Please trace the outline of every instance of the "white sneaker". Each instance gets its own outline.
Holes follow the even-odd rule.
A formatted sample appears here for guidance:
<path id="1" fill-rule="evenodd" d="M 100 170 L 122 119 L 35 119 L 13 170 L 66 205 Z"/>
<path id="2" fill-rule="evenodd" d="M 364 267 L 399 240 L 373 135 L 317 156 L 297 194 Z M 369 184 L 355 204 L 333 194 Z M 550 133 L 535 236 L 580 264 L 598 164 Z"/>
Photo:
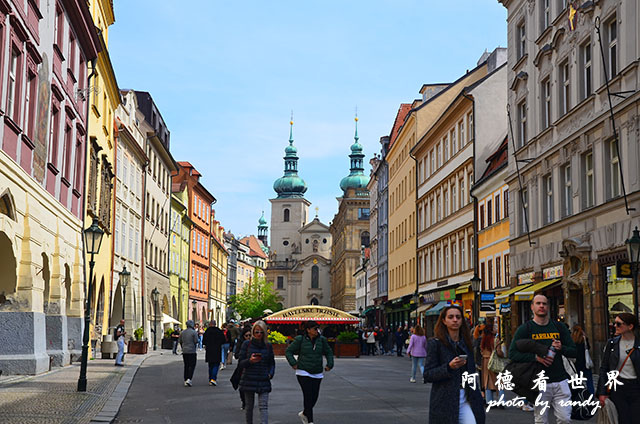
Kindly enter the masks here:
<path id="1" fill-rule="evenodd" d="M 303 424 L 310 424 L 307 418 L 304 414 L 304 411 L 300 411 L 298 414 Z"/>
<path id="2" fill-rule="evenodd" d="M 184 386 L 186 387 L 189 386 L 188 381 L 189 380 L 185 380 L 184 382 Z"/>
<path id="3" fill-rule="evenodd" d="M 416 383 L 416 380 L 413 378 L 411 378 L 410 381 L 410 383 Z"/>
<path id="4" fill-rule="evenodd" d="M 220 371 L 221 370 L 225 369 L 225 366 L 223 362 L 220 367 Z"/>
<path id="5" fill-rule="evenodd" d="M 524 404 L 521 409 L 526 412 L 530 412 L 534 411 L 534 408 L 531 406 L 527 404 Z"/>
<path id="6" fill-rule="evenodd" d="M 191 387 L 192 385 L 192 381 L 191 379 L 187 379 L 185 383 L 187 386 Z"/>

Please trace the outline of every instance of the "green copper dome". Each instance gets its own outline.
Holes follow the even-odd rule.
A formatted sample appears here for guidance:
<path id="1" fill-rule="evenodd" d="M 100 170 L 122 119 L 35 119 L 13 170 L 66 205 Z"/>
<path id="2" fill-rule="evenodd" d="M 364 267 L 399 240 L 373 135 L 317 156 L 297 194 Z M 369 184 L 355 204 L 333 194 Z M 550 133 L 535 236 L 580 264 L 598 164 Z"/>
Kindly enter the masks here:
<path id="1" fill-rule="evenodd" d="M 357 189 L 366 189 L 370 179 L 369 177 L 364 175 L 363 159 L 364 157 L 362 145 L 359 144 L 359 139 L 357 131 L 357 125 L 358 117 L 355 118 L 356 124 L 354 142 L 351 148 L 350 161 L 351 163 L 350 174 L 342 179 L 340 183 L 340 188 L 346 193 L 348 189 L 352 188 Z"/>
<path id="2" fill-rule="evenodd" d="M 285 163 L 284 176 L 277 179 L 274 183 L 273 188 L 278 194 L 278 198 L 303 197 L 305 192 L 307 191 L 307 186 L 303 179 L 298 176 L 297 163 L 298 159 L 297 150 L 293 144 L 292 128 L 293 122 L 292 120 L 291 123 L 289 145 L 285 149 Z"/>
<path id="3" fill-rule="evenodd" d="M 259 228 L 267 227 L 267 222 L 264 216 L 264 211 L 262 211 L 262 215 L 259 220 L 258 222 L 259 224 Z"/>

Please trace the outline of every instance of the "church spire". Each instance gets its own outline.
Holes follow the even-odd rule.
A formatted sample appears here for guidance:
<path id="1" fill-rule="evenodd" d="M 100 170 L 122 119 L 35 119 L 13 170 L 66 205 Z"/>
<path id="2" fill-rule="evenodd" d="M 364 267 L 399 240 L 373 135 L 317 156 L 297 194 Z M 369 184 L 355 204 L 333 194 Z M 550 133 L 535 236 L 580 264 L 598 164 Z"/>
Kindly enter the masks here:
<path id="1" fill-rule="evenodd" d="M 354 142 L 351 146 L 350 163 L 351 164 L 349 176 L 342 179 L 340 186 L 345 194 L 349 188 L 366 188 L 369 182 L 369 177 L 365 176 L 364 173 L 363 159 L 364 157 L 362 145 L 359 142 L 359 138 L 357 130 L 358 118 L 356 113 L 355 122 L 355 129 Z"/>
<path id="2" fill-rule="evenodd" d="M 298 161 L 297 150 L 293 143 L 294 142 L 292 133 L 293 125 L 293 113 L 290 122 L 290 131 L 289 144 L 285 149 L 284 162 L 285 160 L 284 176 L 275 181 L 273 187 L 278 194 L 278 198 L 299 197 L 304 197 L 307 187 L 303 179 L 298 176 Z"/>

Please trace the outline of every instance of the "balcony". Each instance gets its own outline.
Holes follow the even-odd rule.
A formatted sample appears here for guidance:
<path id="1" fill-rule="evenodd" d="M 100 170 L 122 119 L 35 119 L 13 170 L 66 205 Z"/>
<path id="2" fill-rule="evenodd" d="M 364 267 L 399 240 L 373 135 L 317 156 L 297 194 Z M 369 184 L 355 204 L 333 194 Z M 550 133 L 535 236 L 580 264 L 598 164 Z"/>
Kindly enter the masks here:
<path id="1" fill-rule="evenodd" d="M 297 260 L 291 259 L 293 260 L 277 261 L 270 261 L 268 264 L 267 270 L 280 269 L 284 269 L 286 270 L 291 269 L 295 267 L 297 263 Z"/>

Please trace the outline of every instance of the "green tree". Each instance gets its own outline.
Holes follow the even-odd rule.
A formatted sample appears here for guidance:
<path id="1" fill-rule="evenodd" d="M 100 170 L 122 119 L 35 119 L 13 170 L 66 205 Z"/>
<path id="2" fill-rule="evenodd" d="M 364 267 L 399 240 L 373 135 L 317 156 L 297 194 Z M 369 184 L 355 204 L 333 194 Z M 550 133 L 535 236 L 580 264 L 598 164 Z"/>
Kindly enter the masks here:
<path id="1" fill-rule="evenodd" d="M 274 291 L 272 283 L 267 281 L 264 277 L 259 278 L 256 271 L 252 282 L 244 287 L 243 291 L 230 297 L 230 305 L 243 319 L 252 318 L 258 318 L 264 316 L 264 309 L 270 309 L 274 312 L 281 310 L 283 298 Z"/>

